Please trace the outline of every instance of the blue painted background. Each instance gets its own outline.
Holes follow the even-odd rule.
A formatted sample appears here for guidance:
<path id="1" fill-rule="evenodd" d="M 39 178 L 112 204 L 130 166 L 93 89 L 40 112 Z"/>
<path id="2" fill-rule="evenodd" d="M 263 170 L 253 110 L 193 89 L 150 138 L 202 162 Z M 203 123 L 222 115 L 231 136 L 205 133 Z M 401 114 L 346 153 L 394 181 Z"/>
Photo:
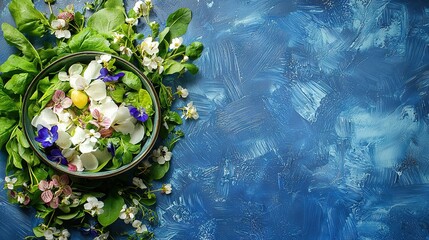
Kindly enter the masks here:
<path id="1" fill-rule="evenodd" d="M 195 102 L 200 114 L 200 120 L 186 122 L 183 127 L 188 136 L 174 148 L 171 173 L 165 180 L 173 185 L 173 194 L 160 199 L 158 210 L 161 225 L 154 231 L 159 239 L 429 239 L 429 95 L 429 2 L 422 0 L 254 0 L 154 0 L 156 17 L 164 22 L 169 13 L 180 7 L 190 7 L 194 15 L 184 42 L 201 41 L 206 45 L 203 57 L 196 64 L 200 66 L 200 74 L 180 83 L 191 91 L 189 99 Z M 0 231 L 3 239 L 19 239 L 31 233 L 31 226 L 36 224 L 29 211 L 23 211 L 7 203 L 5 193 L 0 194 Z M 2 63 L 12 50 L 0 39 L 0 59 Z M 6 9 L 1 12 L 0 21 L 11 22 L 9 13 Z M 54 9 L 65 6 L 66 1 L 59 0 Z M 47 10 L 42 0 L 36 0 L 36 5 Z M 0 1 L 0 9 L 4 9 L 9 1 Z M 84 0 L 72 1 L 81 7 Z M 135 1 L 127 1 L 131 7 Z M 186 103 L 178 101 L 178 107 Z"/>

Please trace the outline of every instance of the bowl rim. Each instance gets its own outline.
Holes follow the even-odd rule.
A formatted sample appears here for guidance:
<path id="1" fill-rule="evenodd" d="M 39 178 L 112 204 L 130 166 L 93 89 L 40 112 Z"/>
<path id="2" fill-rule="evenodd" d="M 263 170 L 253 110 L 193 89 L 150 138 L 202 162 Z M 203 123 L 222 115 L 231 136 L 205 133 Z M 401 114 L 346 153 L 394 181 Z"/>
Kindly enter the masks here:
<path id="1" fill-rule="evenodd" d="M 113 54 L 95 51 L 83 51 L 81 52 L 71 53 L 57 59 L 50 63 L 44 68 L 32 79 L 25 92 L 21 109 L 22 110 L 21 119 L 24 134 L 30 146 L 37 156 L 40 159 L 55 170 L 75 177 L 86 179 L 100 179 L 112 177 L 126 172 L 132 169 L 142 161 L 150 152 L 156 143 L 159 135 L 161 122 L 161 111 L 160 100 L 151 80 L 139 69 L 131 62 Z M 152 133 L 147 140 L 150 144 L 145 143 L 141 146 L 146 148 L 142 149 L 138 154 L 134 156 L 132 162 L 131 162 L 116 169 L 96 172 L 86 172 L 70 171 L 65 167 L 47 159 L 41 151 L 40 147 L 36 146 L 29 135 L 29 131 L 33 131 L 34 129 L 28 116 L 29 99 L 33 93 L 32 89 L 36 88 L 38 82 L 49 74 L 52 69 L 58 69 L 57 65 L 66 60 L 75 57 L 88 55 L 93 57 L 106 54 L 111 56 L 116 59 L 116 63 L 119 61 L 121 65 L 125 65 L 130 68 L 130 70 L 138 75 L 142 82 L 146 90 L 150 90 L 155 112 L 154 116 Z M 26 122 L 30 121 L 30 129 L 28 129 Z M 146 89 L 147 86 L 150 89 Z"/>

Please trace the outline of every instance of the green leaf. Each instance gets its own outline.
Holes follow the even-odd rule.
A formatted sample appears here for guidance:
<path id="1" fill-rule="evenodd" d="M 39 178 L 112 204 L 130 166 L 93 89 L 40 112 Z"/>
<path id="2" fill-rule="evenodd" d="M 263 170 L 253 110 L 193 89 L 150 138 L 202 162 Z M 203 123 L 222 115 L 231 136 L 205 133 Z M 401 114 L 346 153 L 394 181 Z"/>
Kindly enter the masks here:
<path id="1" fill-rule="evenodd" d="M 69 220 L 74 219 L 78 214 L 79 216 L 79 213 L 81 212 L 77 211 L 69 214 L 61 215 L 60 215 L 56 217 L 62 220 Z"/>
<path id="2" fill-rule="evenodd" d="M 176 123 L 178 125 L 182 124 L 182 119 L 178 113 L 173 111 L 168 111 L 166 115 L 166 120 L 170 122 Z"/>
<path id="3" fill-rule="evenodd" d="M 191 63 L 185 63 L 184 66 L 191 74 L 195 74 L 198 73 L 199 70 L 197 66 Z"/>
<path id="4" fill-rule="evenodd" d="M 156 195 L 153 193 L 148 193 L 148 198 L 146 198 L 140 199 L 140 202 L 145 205 L 147 206 L 151 206 L 155 204 L 156 202 Z"/>
<path id="5" fill-rule="evenodd" d="M 34 235 L 38 238 L 44 237 L 44 231 L 41 226 L 36 226 L 38 227 L 34 227 L 33 230 Z"/>
<path id="6" fill-rule="evenodd" d="M 4 88 L 8 90 L 9 90 L 15 94 L 24 94 L 28 86 L 31 81 L 33 76 L 28 74 L 29 73 L 19 73 L 21 74 L 17 74 L 13 75 L 11 79 L 5 84 Z"/>
<path id="7" fill-rule="evenodd" d="M 87 26 L 95 30 L 99 33 L 106 35 L 110 35 L 124 23 L 125 19 L 124 13 L 115 8 L 106 8 L 104 9 L 99 10 L 101 11 L 96 12 L 88 19 Z"/>
<path id="8" fill-rule="evenodd" d="M 150 136 L 151 132 L 152 134 L 153 128 L 153 123 L 151 118 L 147 118 L 149 119 L 145 122 L 144 123 L 145 126 L 147 131 L 146 132 L 146 136 Z"/>
<path id="9" fill-rule="evenodd" d="M 3 23 L 1 26 L 3 33 L 5 39 L 7 43 L 16 47 L 30 60 L 37 59 L 40 61 L 40 57 L 38 53 L 34 47 L 24 35 L 14 27 L 7 23 Z"/>
<path id="10" fill-rule="evenodd" d="M 22 160 L 18 153 L 18 144 L 16 140 L 17 139 L 11 139 L 7 142 L 6 146 L 6 150 L 8 153 L 8 162 L 13 164 L 13 166 L 19 169 L 22 169 Z"/>
<path id="11" fill-rule="evenodd" d="M 161 83 L 160 86 L 159 95 L 161 106 L 162 108 L 167 109 L 171 106 L 173 98 L 172 91 L 170 87 L 166 87 L 165 85 Z"/>
<path id="12" fill-rule="evenodd" d="M 109 48 L 108 41 L 101 35 L 96 32 L 96 31 L 89 28 L 85 28 L 84 30 L 80 32 L 70 39 L 69 43 L 68 44 L 70 48 L 71 52 L 75 52 L 88 51 L 92 50 L 93 51 L 99 51 L 107 53 L 116 53 L 111 49 Z"/>
<path id="13" fill-rule="evenodd" d="M 183 64 L 174 60 L 168 60 L 164 62 L 165 69 L 164 73 L 168 75 L 178 73 L 182 71 L 184 67 L 184 65 Z"/>
<path id="14" fill-rule="evenodd" d="M 124 95 L 126 92 L 126 91 L 123 85 L 119 84 L 116 85 L 114 90 L 110 92 L 110 95 L 115 102 L 118 103 L 122 103 L 123 101 Z"/>
<path id="15" fill-rule="evenodd" d="M 122 82 L 130 88 L 138 91 L 139 90 L 142 88 L 142 83 L 139 77 L 135 74 L 131 72 L 127 71 L 122 71 L 125 73 L 124 77 L 121 78 Z"/>
<path id="16" fill-rule="evenodd" d="M 161 165 L 157 163 L 153 163 L 150 169 L 149 177 L 152 179 L 157 180 L 163 178 L 168 171 L 170 166 L 170 163 L 168 162 L 166 162 L 162 165 Z"/>
<path id="17" fill-rule="evenodd" d="M 203 44 L 200 42 L 192 42 L 191 44 L 186 47 L 186 49 L 185 54 L 191 59 L 196 59 L 200 57 L 204 48 Z"/>
<path id="18" fill-rule="evenodd" d="M 0 72 L 2 72 L 2 77 L 9 78 L 13 76 L 14 74 L 25 73 L 29 73 L 36 74 L 39 72 L 34 63 L 30 62 L 23 57 L 19 57 L 19 56 L 12 54 L 14 55 L 10 55 L 8 59 L 1 65 L 0 66 Z"/>
<path id="19" fill-rule="evenodd" d="M 124 6 L 123 0 L 107 0 L 104 5 L 104 8 L 108 8 L 118 10 L 122 12 L 124 12 L 125 11 Z"/>
<path id="20" fill-rule="evenodd" d="M 190 9 L 186 8 L 180 8 L 175 12 L 171 14 L 170 15 L 167 20 L 166 26 L 170 28 L 171 38 L 175 38 L 181 36 L 185 34 L 187 30 L 187 28 L 192 18 L 192 13 Z"/>
<path id="21" fill-rule="evenodd" d="M 108 196 L 104 201 L 104 206 L 103 208 L 104 212 L 102 214 L 98 215 L 98 221 L 99 221 L 101 225 L 105 227 L 110 225 L 115 222 L 118 218 L 123 205 L 124 205 L 124 200 L 121 196 L 116 193 L 112 193 L 108 195 Z"/>
<path id="22" fill-rule="evenodd" d="M 17 106 L 17 103 L 7 94 L 2 90 L 4 89 L 0 89 L 0 112 L 14 112 L 19 110 Z"/>
<path id="23" fill-rule="evenodd" d="M 47 179 L 47 178 L 49 174 L 46 170 L 40 167 L 35 167 L 37 168 L 33 168 L 33 172 L 35 177 L 39 180 Z"/>
<path id="24" fill-rule="evenodd" d="M 154 22 L 150 24 L 150 26 L 152 33 L 152 37 L 154 38 L 158 37 L 159 33 L 159 27 L 160 27 L 159 23 L 155 22 Z"/>
<path id="25" fill-rule="evenodd" d="M 42 36 L 46 31 L 49 23 L 45 16 L 35 8 L 31 0 L 12 0 L 9 6 L 9 10 L 17 26 L 18 30 L 24 33 L 28 33 L 32 35 L 38 36 Z"/>
<path id="26" fill-rule="evenodd" d="M 143 89 L 140 89 L 138 95 L 139 105 L 145 109 L 147 113 L 147 114 L 151 115 L 150 112 L 152 109 L 153 104 L 152 99 L 150 95 L 147 90 Z"/>
<path id="27" fill-rule="evenodd" d="M 159 34 L 159 41 L 160 43 L 164 41 L 165 40 L 166 40 L 168 44 L 170 41 L 169 32 L 170 34 L 170 29 L 171 28 L 167 27 Z"/>
<path id="28" fill-rule="evenodd" d="M 16 123 L 16 120 L 7 118 L 5 117 L 0 117 L 0 147 L 1 149 L 8 140 L 13 130 Z"/>

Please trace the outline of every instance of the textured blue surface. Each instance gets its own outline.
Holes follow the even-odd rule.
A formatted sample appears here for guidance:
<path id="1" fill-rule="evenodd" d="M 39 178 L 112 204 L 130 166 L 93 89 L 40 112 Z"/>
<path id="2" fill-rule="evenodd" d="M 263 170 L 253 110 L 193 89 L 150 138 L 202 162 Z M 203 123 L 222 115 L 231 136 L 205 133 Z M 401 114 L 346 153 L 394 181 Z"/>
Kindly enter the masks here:
<path id="1" fill-rule="evenodd" d="M 429 71 L 429 2 L 424 0 L 292 0 L 154 0 L 157 18 L 165 20 L 170 12 L 179 7 L 190 7 L 195 15 L 184 42 L 201 40 L 207 48 L 198 63 L 200 74 L 183 83 L 191 92 L 190 98 L 198 108 L 201 117 L 197 122 L 186 122 L 183 128 L 188 136 L 175 147 L 171 172 L 165 181 L 172 183 L 174 190 L 172 195 L 161 198 L 158 207 L 160 225 L 155 231 L 158 239 L 429 239 L 429 109 L 428 105 Z M 36 222 L 28 211 L 24 211 L 8 204 L 4 192 L 0 193 L 1 239 L 17 239 L 31 233 L 31 228 Z M 0 39 L 0 60 L 4 61 L 12 50 Z M 0 21 L 11 21 L 7 10 L 2 11 Z M 0 1 L 0 10 L 5 7 L 9 1 Z M 64 6 L 66 1 L 62 0 L 55 7 Z M 43 6 L 43 0 L 37 0 L 38 6 Z M 81 5 L 84 0 L 73 2 Z"/>

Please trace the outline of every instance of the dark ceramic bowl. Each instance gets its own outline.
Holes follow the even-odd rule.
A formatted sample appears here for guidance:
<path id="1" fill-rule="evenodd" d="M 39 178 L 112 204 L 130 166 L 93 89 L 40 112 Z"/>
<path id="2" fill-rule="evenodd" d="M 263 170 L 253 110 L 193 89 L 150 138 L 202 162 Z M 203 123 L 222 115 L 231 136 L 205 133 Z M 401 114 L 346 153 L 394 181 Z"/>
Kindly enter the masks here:
<path id="1" fill-rule="evenodd" d="M 142 85 L 149 93 L 152 99 L 154 111 L 153 117 L 153 129 L 151 135 L 146 138 L 142 141 L 142 147 L 140 152 L 134 156 L 132 162 L 113 170 L 102 170 L 98 172 L 83 171 L 81 172 L 68 170 L 68 167 L 49 160 L 44 152 L 41 148 L 39 143 L 35 141 L 36 134 L 37 134 L 36 130 L 31 124 L 31 119 L 29 115 L 29 108 L 31 103 L 30 99 L 37 87 L 39 81 L 43 79 L 50 74 L 55 73 L 66 67 L 66 69 L 76 62 L 84 63 L 88 63 L 96 57 L 105 54 L 100 52 L 81 52 L 68 55 L 53 62 L 38 74 L 31 82 L 24 96 L 22 108 L 22 119 L 25 135 L 31 147 L 39 157 L 48 165 L 56 170 L 79 178 L 98 179 L 111 177 L 125 172 L 133 168 L 149 154 L 155 143 L 159 133 L 161 121 L 161 113 L 159 99 L 155 90 L 150 80 L 136 67 L 131 63 L 119 57 L 111 55 L 116 59 L 115 66 L 122 70 L 133 72 L 135 74 L 141 79 Z"/>

